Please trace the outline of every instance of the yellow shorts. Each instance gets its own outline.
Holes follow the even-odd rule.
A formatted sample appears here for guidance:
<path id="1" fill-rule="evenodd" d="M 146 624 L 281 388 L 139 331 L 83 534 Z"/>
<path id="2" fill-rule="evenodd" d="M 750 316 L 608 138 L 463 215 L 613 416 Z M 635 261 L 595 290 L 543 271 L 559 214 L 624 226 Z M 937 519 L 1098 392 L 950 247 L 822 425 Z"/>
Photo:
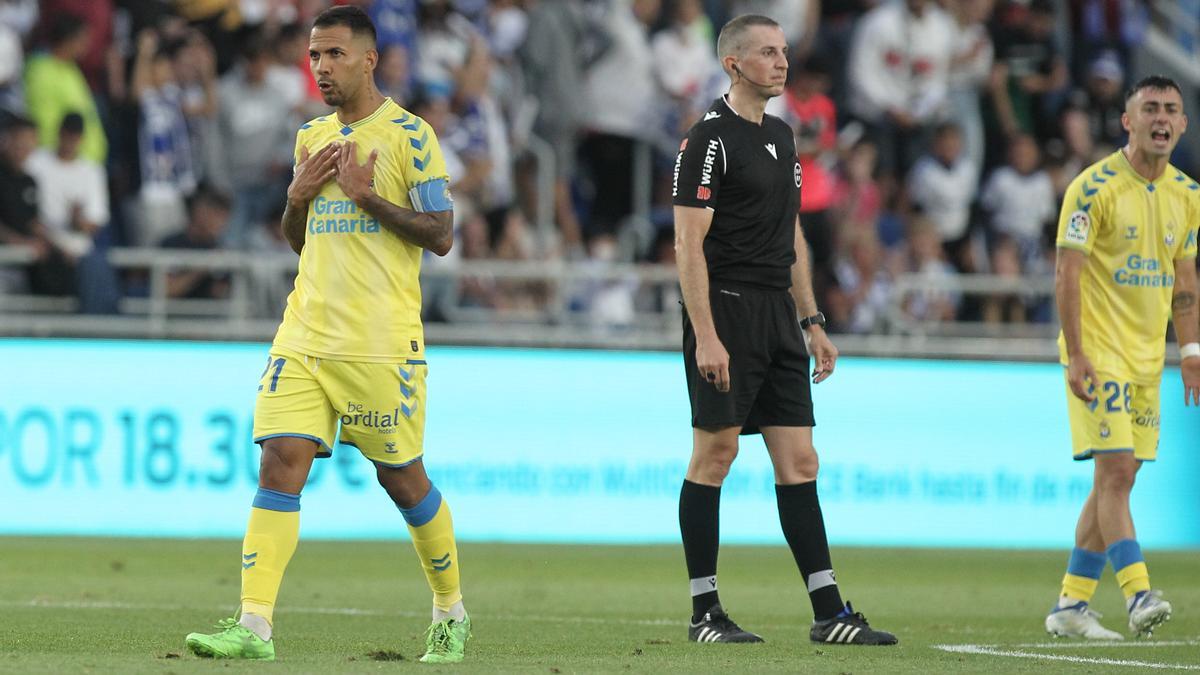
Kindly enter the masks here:
<path id="1" fill-rule="evenodd" d="M 1132 452 L 1137 460 L 1152 461 L 1156 459 L 1159 439 L 1160 417 L 1159 395 L 1160 381 L 1156 381 L 1151 385 L 1140 385 L 1124 378 L 1098 373 L 1099 382 L 1093 384 L 1092 392 L 1097 398 L 1090 403 L 1081 400 L 1072 393 L 1068 381 L 1066 389 L 1074 459 L 1079 460 L 1091 459 L 1095 454 L 1119 452 Z"/>
<path id="2" fill-rule="evenodd" d="M 338 361 L 308 356 L 274 345 L 269 354 L 267 367 L 260 379 L 254 415 L 253 438 L 257 444 L 274 437 L 287 436 L 306 438 L 320 443 L 318 457 L 330 457 L 335 442 L 356 447 L 366 458 L 380 465 L 396 467 L 406 465 L 420 458 L 423 452 L 427 366 L 425 361 L 411 359 L 391 364 Z"/>

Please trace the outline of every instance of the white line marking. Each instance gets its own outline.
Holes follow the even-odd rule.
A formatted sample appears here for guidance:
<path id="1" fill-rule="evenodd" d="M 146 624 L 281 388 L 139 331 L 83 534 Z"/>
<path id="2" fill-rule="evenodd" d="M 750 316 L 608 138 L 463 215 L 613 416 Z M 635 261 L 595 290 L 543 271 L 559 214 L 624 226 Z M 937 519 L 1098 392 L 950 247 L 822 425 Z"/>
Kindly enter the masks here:
<path id="1" fill-rule="evenodd" d="M 1159 641 L 1155 640 L 1105 641 L 1068 641 L 1012 644 L 1005 646 L 1016 648 L 1062 649 L 1113 648 L 1126 648 L 1130 647 L 1143 648 L 1186 646 L 1195 646 L 1200 645 L 1200 640 L 1192 639 L 1188 640 L 1177 640 Z"/>
<path id="2" fill-rule="evenodd" d="M 1026 651 L 1002 649 L 995 646 L 985 645 L 961 644 L 963 645 L 931 645 L 936 649 L 948 652 L 993 656 L 1034 659 L 1115 666 L 1172 670 L 1186 670 L 1191 671 L 1200 670 L 1200 665 L 1195 665 L 1149 662 L 1145 661 L 1058 655 L 1054 654 L 1042 654 Z"/>

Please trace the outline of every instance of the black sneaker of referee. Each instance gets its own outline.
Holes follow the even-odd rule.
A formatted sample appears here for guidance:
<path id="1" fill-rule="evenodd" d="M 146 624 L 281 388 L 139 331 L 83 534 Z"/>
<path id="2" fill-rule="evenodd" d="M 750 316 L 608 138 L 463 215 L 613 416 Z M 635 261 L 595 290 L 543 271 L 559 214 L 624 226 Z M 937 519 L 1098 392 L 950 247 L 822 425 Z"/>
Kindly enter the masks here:
<path id="1" fill-rule="evenodd" d="M 688 637 L 690 641 L 704 643 L 761 643 L 765 641 L 759 636 L 744 630 L 740 627 L 726 614 L 721 605 L 717 604 L 708 611 L 699 623 L 690 623 Z"/>
<path id="2" fill-rule="evenodd" d="M 898 643 L 898 638 L 889 632 L 872 629 L 863 614 L 853 610 L 848 601 L 843 612 L 834 618 L 823 621 L 814 622 L 810 632 L 811 642 L 830 644 L 885 645 L 894 645 Z"/>

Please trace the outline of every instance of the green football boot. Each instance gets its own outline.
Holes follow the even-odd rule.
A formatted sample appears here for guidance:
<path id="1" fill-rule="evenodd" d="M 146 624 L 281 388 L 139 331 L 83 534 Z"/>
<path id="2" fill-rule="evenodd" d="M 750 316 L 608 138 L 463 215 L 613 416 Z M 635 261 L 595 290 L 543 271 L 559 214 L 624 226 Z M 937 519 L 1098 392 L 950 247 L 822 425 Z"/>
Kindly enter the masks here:
<path id="1" fill-rule="evenodd" d="M 200 657 L 257 660 L 275 660 L 275 651 L 273 641 L 265 641 L 252 631 L 238 623 L 237 618 L 228 618 L 220 621 L 217 625 L 220 631 L 212 634 L 192 633 L 186 636 L 186 646 L 191 652 Z M 461 645 L 459 651 L 461 659 Z"/>
<path id="2" fill-rule="evenodd" d="M 465 644 L 471 636 L 471 622 L 469 616 L 465 616 L 461 622 L 450 618 L 431 624 L 426 633 L 426 652 L 419 660 L 424 663 L 457 663 L 463 661 L 465 650 Z"/>

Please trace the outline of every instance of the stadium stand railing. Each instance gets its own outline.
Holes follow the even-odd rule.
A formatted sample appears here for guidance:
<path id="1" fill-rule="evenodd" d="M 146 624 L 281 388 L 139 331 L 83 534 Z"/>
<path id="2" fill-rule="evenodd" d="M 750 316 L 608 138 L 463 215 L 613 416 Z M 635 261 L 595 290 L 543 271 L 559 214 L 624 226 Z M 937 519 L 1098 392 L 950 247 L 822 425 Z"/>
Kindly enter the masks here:
<path id="1" fill-rule="evenodd" d="M 682 314 L 675 266 L 556 261 L 437 260 L 423 267 L 422 284 L 427 314 L 426 339 L 432 344 L 677 350 L 679 345 Z M 75 314 L 78 304 L 74 299 L 17 294 L 0 294 L 0 335 L 149 338 L 263 341 L 273 337 L 298 261 L 292 254 L 117 248 L 109 250 L 109 262 L 126 276 L 141 276 L 144 297 L 122 297 L 119 315 L 101 316 Z M 916 320 L 905 311 L 915 296 L 1019 296 L 1031 304 L 1053 302 L 1052 278 L 1016 278 L 975 275 L 936 279 L 910 274 L 895 279 L 881 324 L 869 335 L 840 334 L 836 341 L 843 353 L 884 356 L 945 356 L 961 358 L 1053 359 L 1056 323 L 996 324 L 977 321 Z M 219 299 L 180 299 L 167 297 L 169 275 L 180 270 L 203 270 L 229 277 L 229 294 Z M 483 286 L 503 290 L 505 297 L 526 296 L 530 301 L 508 308 L 491 307 L 464 296 L 464 289 Z M 32 251 L 19 247 L 0 247 L 0 268 L 18 268 L 32 260 Z"/>

